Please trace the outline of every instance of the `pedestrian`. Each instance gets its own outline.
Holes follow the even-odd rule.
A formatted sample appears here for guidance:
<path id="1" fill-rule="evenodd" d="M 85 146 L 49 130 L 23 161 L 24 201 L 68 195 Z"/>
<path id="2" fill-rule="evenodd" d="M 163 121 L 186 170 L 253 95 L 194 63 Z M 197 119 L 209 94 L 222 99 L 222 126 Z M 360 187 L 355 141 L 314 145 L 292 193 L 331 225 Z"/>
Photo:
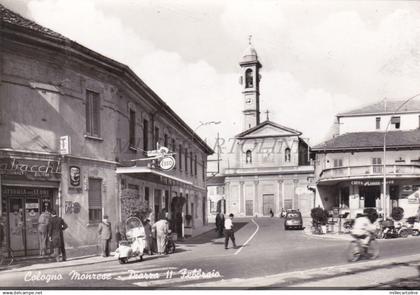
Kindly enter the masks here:
<path id="1" fill-rule="evenodd" d="M 146 248 L 149 253 L 149 255 L 153 255 L 153 240 L 152 227 L 150 223 L 150 219 L 148 217 L 145 221 L 144 227 L 145 233 Z"/>
<path id="2" fill-rule="evenodd" d="M 270 209 L 270 213 L 271 217 L 274 217 L 274 214 L 271 208 Z"/>
<path id="3" fill-rule="evenodd" d="M 112 237 L 112 231 L 111 224 L 108 220 L 108 216 L 104 214 L 102 222 L 99 224 L 98 229 L 99 238 L 101 242 L 102 256 L 103 257 L 108 257 L 110 253 L 110 244 Z"/>
<path id="4" fill-rule="evenodd" d="M 51 214 L 49 213 L 47 208 L 45 208 L 44 212 L 42 212 L 38 219 L 38 233 L 40 252 L 40 256 L 44 256 L 47 255 L 48 241 L 48 225 L 51 218 Z"/>
<path id="5" fill-rule="evenodd" d="M 284 217 L 286 216 L 286 212 L 283 207 L 281 210 L 281 215 L 279 216 Z"/>
<path id="6" fill-rule="evenodd" d="M 218 232 L 218 236 L 221 237 L 223 236 L 224 220 L 225 222 L 223 213 L 219 212 L 218 213 L 216 216 L 216 231 Z"/>
<path id="7" fill-rule="evenodd" d="M 60 260 L 60 253 L 62 256 L 62 261 L 66 261 L 65 245 L 64 242 L 63 231 L 68 227 L 67 225 L 61 217 L 57 216 L 56 212 L 52 209 L 51 216 L 52 216 L 49 222 L 48 227 L 49 240 L 50 240 L 52 248 L 53 248 L 53 255 L 56 259 L 58 263 Z"/>
<path id="8" fill-rule="evenodd" d="M 166 242 L 166 238 L 169 229 L 167 220 L 166 220 L 164 215 L 161 215 L 159 221 L 156 222 L 152 227 L 156 234 L 157 251 L 159 255 L 162 255 L 165 251 Z"/>
<path id="9" fill-rule="evenodd" d="M 225 236 L 225 249 L 228 249 L 229 237 L 232 241 L 234 249 L 235 248 L 236 248 L 235 238 L 234 236 L 233 219 L 234 215 L 232 214 L 233 213 L 229 214 L 229 219 L 226 219 L 224 223 L 225 232 L 224 230 Z"/>

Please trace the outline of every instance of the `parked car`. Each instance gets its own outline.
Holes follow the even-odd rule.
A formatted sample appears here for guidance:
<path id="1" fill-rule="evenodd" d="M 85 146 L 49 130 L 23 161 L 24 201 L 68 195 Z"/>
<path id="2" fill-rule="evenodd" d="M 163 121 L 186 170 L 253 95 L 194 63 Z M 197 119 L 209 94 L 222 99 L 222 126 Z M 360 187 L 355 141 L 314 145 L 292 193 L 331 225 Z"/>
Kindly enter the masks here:
<path id="1" fill-rule="evenodd" d="M 301 212 L 300 212 L 296 210 L 291 210 L 286 212 L 285 221 L 284 226 L 285 230 L 292 229 L 290 228 L 299 229 L 303 229 L 303 222 Z"/>

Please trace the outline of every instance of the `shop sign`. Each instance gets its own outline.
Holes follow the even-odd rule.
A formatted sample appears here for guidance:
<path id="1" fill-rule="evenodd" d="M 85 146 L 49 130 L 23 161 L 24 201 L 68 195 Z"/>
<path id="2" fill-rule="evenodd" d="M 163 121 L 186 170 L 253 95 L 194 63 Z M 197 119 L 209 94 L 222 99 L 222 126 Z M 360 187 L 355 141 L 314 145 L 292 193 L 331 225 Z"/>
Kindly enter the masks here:
<path id="1" fill-rule="evenodd" d="M 383 185 L 383 182 L 381 181 L 372 181 L 368 180 L 366 181 L 351 181 L 351 185 L 368 186 L 378 186 Z M 394 184 L 394 181 L 392 180 L 390 180 L 385 183 L 389 184 Z"/>
<path id="2" fill-rule="evenodd" d="M 175 161 L 174 157 L 170 156 L 166 156 L 160 160 L 159 165 L 161 169 L 167 171 L 172 170 L 175 166 L 176 161 Z"/>
<path id="3" fill-rule="evenodd" d="M 61 160 L 32 160 L 21 158 L 11 157 L 6 158 L 0 158 L 0 174 L 9 175 L 29 175 L 43 177 L 48 177 L 54 175 L 61 175 Z"/>
<path id="4" fill-rule="evenodd" d="M 71 141 L 70 136 L 66 135 L 67 136 L 61 136 L 60 139 L 60 154 L 63 155 L 69 155 L 71 152 Z"/>
<path id="5" fill-rule="evenodd" d="M 37 196 L 35 197 L 42 196 L 50 196 L 50 190 L 46 189 L 38 188 L 11 188 L 5 187 L 7 188 L 3 188 L 2 192 L 4 195 L 11 196 Z"/>
<path id="6" fill-rule="evenodd" d="M 39 205 L 38 207 L 38 203 L 26 203 L 25 206 L 26 209 L 38 209 Z"/>
<path id="7" fill-rule="evenodd" d="M 70 166 L 69 168 L 70 182 L 70 186 L 75 187 L 79 187 L 81 183 L 80 178 L 80 168 L 76 166 Z"/>

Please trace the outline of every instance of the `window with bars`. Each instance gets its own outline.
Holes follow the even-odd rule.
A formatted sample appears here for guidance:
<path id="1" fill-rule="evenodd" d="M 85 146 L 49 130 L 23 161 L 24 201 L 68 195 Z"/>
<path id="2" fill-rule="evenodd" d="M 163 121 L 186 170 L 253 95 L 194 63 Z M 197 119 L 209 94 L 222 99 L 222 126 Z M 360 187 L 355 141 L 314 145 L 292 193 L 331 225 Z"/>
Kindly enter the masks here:
<path id="1" fill-rule="evenodd" d="M 136 145 L 136 135 L 135 137 L 136 132 L 135 128 L 136 120 L 136 113 L 134 110 L 130 109 L 129 118 L 129 146 L 131 147 L 135 147 Z"/>
<path id="2" fill-rule="evenodd" d="M 100 137 L 100 98 L 99 93 L 94 92 L 89 90 L 86 90 L 86 134 L 90 136 L 96 137 Z"/>
<path id="3" fill-rule="evenodd" d="M 89 178 L 88 202 L 89 218 L 89 223 L 97 223 L 101 222 L 102 218 L 102 194 L 101 196 L 102 181 L 101 179 Z"/>

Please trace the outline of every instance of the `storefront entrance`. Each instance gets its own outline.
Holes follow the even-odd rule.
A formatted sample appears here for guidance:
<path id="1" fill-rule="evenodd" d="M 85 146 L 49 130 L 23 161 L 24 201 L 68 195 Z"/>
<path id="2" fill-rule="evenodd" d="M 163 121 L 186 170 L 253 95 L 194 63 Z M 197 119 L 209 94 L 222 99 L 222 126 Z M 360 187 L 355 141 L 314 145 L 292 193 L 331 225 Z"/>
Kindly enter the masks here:
<path id="1" fill-rule="evenodd" d="M 270 194 L 266 194 L 268 195 L 263 195 L 263 214 L 264 216 L 268 216 L 270 215 L 270 211 L 271 209 L 274 213 L 275 212 L 274 197 L 274 195 Z"/>
<path id="2" fill-rule="evenodd" d="M 359 192 L 361 200 L 364 199 L 364 204 L 362 201 L 362 205 L 364 205 L 364 208 L 375 208 L 376 206 L 376 199 L 380 198 L 381 191 L 380 186 L 359 186 Z"/>
<path id="3" fill-rule="evenodd" d="M 51 210 L 53 206 L 53 197 L 52 190 L 39 188 L 23 188 L 7 187 L 2 190 L 3 206 L 7 206 L 2 211 L 7 213 L 7 233 L 9 246 L 11 250 L 13 250 L 15 256 L 39 255 L 38 226 L 38 220 L 39 216 L 43 210 L 47 209 Z"/>

